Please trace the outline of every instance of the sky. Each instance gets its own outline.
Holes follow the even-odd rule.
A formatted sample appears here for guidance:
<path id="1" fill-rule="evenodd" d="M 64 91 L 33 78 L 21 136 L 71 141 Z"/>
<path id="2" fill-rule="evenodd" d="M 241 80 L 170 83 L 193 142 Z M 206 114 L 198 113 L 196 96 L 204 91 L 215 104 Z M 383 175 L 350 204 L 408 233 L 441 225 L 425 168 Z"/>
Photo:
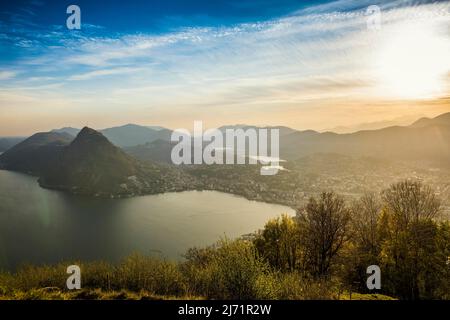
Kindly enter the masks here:
<path id="1" fill-rule="evenodd" d="M 283 125 L 298 129 L 325 130 L 338 127 L 361 127 L 361 123 L 405 124 L 423 116 L 433 116 L 450 111 L 450 1 L 382 1 L 368 0 L 306 1 L 281 0 L 151 1 L 138 0 L 62 1 L 28 0 L 24 1 L 2 1 L 0 5 L 0 136 L 19 136 L 66 126 L 81 127 L 86 125 L 98 129 L 129 123 L 191 129 L 194 121 L 201 120 L 209 128 L 228 124 Z M 81 11 L 81 30 L 67 29 L 67 6 L 77 4 Z"/>

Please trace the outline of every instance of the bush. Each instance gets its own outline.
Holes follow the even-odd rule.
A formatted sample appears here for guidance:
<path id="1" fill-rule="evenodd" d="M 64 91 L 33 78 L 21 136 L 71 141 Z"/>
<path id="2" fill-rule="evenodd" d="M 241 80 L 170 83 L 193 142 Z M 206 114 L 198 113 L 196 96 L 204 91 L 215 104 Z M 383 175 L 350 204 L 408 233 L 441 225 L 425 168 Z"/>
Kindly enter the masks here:
<path id="1" fill-rule="evenodd" d="M 276 279 L 270 271 L 269 267 L 265 261 L 259 257 L 252 243 L 241 240 L 230 241 L 225 239 L 220 241 L 213 247 L 203 250 L 191 250 L 186 257 L 188 260 L 183 266 L 194 294 L 204 295 L 208 298 L 223 299 L 268 299 L 276 297 Z"/>

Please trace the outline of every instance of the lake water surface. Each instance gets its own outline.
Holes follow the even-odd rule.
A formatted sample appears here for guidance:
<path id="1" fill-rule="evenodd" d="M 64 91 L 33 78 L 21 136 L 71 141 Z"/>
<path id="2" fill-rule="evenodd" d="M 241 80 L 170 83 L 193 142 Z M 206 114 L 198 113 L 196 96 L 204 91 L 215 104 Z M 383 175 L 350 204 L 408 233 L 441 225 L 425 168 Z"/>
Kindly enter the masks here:
<path id="1" fill-rule="evenodd" d="M 37 264 L 54 263 L 64 260 L 106 260 L 114 262 L 134 252 L 149 254 L 155 253 L 171 259 L 179 259 L 186 249 L 193 246 L 205 246 L 213 243 L 221 237 L 226 236 L 231 238 L 255 231 L 263 226 L 267 220 L 283 213 L 294 215 L 294 210 L 283 206 L 251 201 L 229 194 L 211 191 L 194 191 L 153 195 L 124 199 L 100 199 L 70 195 L 57 191 L 43 189 L 37 183 L 37 178 L 18 173 L 0 170 L 0 269 L 14 270 L 18 265 L 28 262 Z"/>

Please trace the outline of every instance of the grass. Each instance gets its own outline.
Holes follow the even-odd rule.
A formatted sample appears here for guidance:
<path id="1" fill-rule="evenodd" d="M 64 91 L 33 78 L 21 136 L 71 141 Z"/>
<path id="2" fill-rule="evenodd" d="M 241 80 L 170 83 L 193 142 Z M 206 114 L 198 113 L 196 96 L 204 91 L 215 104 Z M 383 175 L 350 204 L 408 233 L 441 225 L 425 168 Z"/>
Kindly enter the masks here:
<path id="1" fill-rule="evenodd" d="M 116 291 L 105 291 L 98 289 L 85 289 L 70 291 L 50 287 L 48 288 L 32 289 L 25 291 L 21 291 L 13 290 L 6 294 L 0 295 L 0 300 L 199 300 L 199 297 L 185 296 L 163 296 L 154 294 L 146 291 L 134 292 L 126 290 Z"/>
<path id="2" fill-rule="evenodd" d="M 251 244 L 245 241 L 234 241 L 222 240 L 215 246 L 202 249 L 193 249 L 188 251 L 185 262 L 174 262 L 154 257 L 135 254 L 126 258 L 120 263 L 115 265 L 104 262 L 71 262 L 48 266 L 24 266 L 14 273 L 0 273 L 0 299 L 29 300 L 37 299 L 42 300 L 52 299 L 63 300 L 74 299 L 105 300 L 118 299 L 122 300 L 199 299 L 338 299 L 350 299 L 350 294 L 341 293 L 332 281 L 319 281 L 305 278 L 297 273 L 284 273 L 272 270 L 266 262 L 260 258 Z M 73 263 L 81 267 L 81 290 L 67 290 L 66 285 L 67 276 L 66 268 Z M 367 295 L 352 293 L 351 299 L 385 299 L 389 297 L 379 295 Z"/>
<path id="3" fill-rule="evenodd" d="M 350 293 L 346 292 L 340 296 L 340 300 L 398 300 L 394 298 L 386 295 L 380 294 L 368 294 L 354 293 Z"/>

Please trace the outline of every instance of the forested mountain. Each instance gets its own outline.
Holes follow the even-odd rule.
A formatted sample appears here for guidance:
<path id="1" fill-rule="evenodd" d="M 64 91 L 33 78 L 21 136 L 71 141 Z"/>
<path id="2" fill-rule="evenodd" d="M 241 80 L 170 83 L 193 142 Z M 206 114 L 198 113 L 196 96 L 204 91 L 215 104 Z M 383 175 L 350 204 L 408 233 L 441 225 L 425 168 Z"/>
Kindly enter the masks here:
<path id="1" fill-rule="evenodd" d="M 9 149 L 0 156 L 0 167 L 5 169 L 24 172 L 39 175 L 52 169 L 63 147 L 69 144 L 73 140 L 73 136 L 66 133 L 45 132 L 35 134 Z"/>

